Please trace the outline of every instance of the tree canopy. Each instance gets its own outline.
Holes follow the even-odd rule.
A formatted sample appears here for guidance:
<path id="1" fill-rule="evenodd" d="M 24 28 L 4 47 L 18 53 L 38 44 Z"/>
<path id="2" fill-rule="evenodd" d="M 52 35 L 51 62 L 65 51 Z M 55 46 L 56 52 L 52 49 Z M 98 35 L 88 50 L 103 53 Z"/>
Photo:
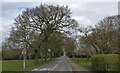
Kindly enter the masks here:
<path id="1" fill-rule="evenodd" d="M 9 39 L 11 44 L 11 48 L 20 48 L 18 49 L 25 48 L 30 48 L 34 49 L 35 53 L 37 53 L 37 55 L 42 51 L 43 53 L 41 54 L 45 56 L 45 60 L 47 57 L 48 49 L 52 49 L 51 50 L 55 49 L 60 51 L 59 49 L 63 50 L 62 49 L 61 45 L 62 35 L 67 33 L 71 31 L 65 29 L 74 29 L 78 24 L 75 20 L 71 18 L 71 12 L 68 6 L 51 5 L 42 4 L 38 6 L 37 6 L 34 8 L 28 8 L 24 11 L 15 18 L 14 25 L 11 30 Z M 54 39 L 54 40 L 52 39 L 53 37 Z M 53 45 L 54 43 L 54 47 Z M 55 50 L 54 52 L 56 52 Z"/>

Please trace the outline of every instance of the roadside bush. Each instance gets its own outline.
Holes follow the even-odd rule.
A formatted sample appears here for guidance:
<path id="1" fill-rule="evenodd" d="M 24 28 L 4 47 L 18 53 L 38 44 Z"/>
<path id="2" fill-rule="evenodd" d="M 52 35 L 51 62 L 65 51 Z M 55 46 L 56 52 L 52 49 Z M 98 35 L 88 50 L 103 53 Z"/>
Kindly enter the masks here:
<path id="1" fill-rule="evenodd" d="M 101 55 L 96 55 L 92 56 L 91 60 L 92 68 L 93 71 L 118 71 L 119 70 L 118 67 L 118 55 L 116 54 L 103 54 Z"/>

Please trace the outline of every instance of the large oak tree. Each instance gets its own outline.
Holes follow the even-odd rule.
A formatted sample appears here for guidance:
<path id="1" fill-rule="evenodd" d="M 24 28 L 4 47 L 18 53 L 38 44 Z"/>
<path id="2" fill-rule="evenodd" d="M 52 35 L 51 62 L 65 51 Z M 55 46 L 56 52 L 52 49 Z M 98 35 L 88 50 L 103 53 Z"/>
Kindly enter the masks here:
<path id="1" fill-rule="evenodd" d="M 41 51 L 44 52 L 45 60 L 46 61 L 48 50 L 49 48 L 48 44 L 50 36 L 54 33 L 57 32 L 62 33 L 70 31 L 65 29 L 67 28 L 67 29 L 76 27 L 77 23 L 74 19 L 71 18 L 71 13 L 70 9 L 66 6 L 52 5 L 40 4 L 42 5 L 37 6 L 34 8 L 28 8 L 20 14 L 15 18 L 14 26 L 12 28 L 9 39 L 12 40 L 10 41 L 15 43 L 13 44 L 19 45 L 19 48 L 33 48 L 36 56 L 36 60 L 38 59 L 39 55 L 39 54 Z"/>

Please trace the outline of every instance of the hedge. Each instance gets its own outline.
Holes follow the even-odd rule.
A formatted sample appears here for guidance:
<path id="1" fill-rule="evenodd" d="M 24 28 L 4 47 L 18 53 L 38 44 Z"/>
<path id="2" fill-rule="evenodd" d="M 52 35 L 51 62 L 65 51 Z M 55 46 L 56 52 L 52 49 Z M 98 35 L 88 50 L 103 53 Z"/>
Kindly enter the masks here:
<path id="1" fill-rule="evenodd" d="M 102 54 L 100 55 L 95 55 L 91 57 L 92 70 L 95 71 L 116 71 L 120 70 L 118 66 L 120 65 L 119 61 L 118 60 L 118 55 L 116 54 Z"/>

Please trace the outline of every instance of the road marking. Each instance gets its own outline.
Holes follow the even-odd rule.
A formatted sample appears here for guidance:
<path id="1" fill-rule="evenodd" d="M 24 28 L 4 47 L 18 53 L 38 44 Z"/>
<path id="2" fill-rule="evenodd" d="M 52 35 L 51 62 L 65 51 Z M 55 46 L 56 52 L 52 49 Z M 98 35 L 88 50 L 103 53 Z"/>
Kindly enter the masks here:
<path id="1" fill-rule="evenodd" d="M 61 71 L 63 71 L 63 67 L 62 66 Z"/>
<path id="2" fill-rule="evenodd" d="M 62 61 L 58 61 L 60 62 L 54 66 L 50 71 L 54 70 L 60 63 Z"/>
<path id="3" fill-rule="evenodd" d="M 33 71 L 37 71 L 39 69 L 37 68 L 33 69 L 31 70 Z"/>
<path id="4" fill-rule="evenodd" d="M 41 68 L 40 71 L 49 71 L 51 69 L 47 68 Z"/>

